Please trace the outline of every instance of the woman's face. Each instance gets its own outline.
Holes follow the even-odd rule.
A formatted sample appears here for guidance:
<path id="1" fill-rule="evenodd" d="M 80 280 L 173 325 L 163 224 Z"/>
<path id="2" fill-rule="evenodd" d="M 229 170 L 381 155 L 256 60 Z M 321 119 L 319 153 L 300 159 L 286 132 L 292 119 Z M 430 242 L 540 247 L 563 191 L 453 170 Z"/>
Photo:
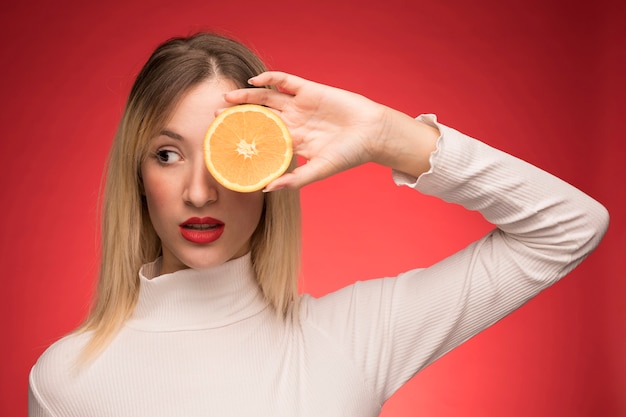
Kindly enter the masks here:
<path id="1" fill-rule="evenodd" d="M 201 269 L 215 266 L 245 254 L 250 248 L 250 238 L 258 224 L 262 213 L 264 197 L 262 192 L 242 193 L 231 191 L 218 184 L 209 173 L 204 163 L 203 144 L 204 137 L 217 109 L 227 107 L 222 94 L 237 88 L 230 80 L 212 79 L 199 84 L 184 95 L 165 128 L 149 144 L 148 153 L 141 165 L 144 190 L 151 221 L 162 243 L 163 260 L 162 273 L 168 273 L 187 268 Z"/>

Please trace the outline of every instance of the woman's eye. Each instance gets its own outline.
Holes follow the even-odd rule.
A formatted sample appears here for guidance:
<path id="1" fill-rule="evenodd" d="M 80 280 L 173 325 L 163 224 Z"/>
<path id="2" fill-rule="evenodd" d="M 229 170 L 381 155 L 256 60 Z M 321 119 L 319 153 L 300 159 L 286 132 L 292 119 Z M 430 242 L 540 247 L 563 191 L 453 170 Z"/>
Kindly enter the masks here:
<path id="1" fill-rule="evenodd" d="M 167 150 L 158 150 L 155 154 L 155 155 L 157 159 L 160 163 L 168 164 L 179 161 L 181 158 L 179 154 L 173 151 Z"/>

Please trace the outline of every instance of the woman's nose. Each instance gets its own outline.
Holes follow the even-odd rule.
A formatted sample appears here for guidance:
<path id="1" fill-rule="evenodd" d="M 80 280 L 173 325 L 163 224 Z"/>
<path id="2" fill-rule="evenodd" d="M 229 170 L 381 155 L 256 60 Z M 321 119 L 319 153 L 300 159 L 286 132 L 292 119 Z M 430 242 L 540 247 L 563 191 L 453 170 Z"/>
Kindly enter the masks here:
<path id="1" fill-rule="evenodd" d="M 217 184 L 210 174 L 203 161 L 194 164 L 190 169 L 184 194 L 185 204 L 200 208 L 217 201 L 218 195 L 218 189 Z"/>

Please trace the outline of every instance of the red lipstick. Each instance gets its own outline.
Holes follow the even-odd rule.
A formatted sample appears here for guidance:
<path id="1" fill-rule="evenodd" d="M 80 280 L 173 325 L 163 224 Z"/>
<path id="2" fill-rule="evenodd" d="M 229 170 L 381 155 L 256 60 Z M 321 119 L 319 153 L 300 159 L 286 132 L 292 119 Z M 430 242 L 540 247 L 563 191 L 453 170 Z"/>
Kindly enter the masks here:
<path id="1" fill-rule="evenodd" d="M 208 217 L 200 218 L 194 217 L 188 219 L 179 225 L 181 234 L 185 239 L 193 243 L 200 244 L 207 244 L 215 241 L 220 237 L 224 230 L 224 223 L 216 219 Z"/>

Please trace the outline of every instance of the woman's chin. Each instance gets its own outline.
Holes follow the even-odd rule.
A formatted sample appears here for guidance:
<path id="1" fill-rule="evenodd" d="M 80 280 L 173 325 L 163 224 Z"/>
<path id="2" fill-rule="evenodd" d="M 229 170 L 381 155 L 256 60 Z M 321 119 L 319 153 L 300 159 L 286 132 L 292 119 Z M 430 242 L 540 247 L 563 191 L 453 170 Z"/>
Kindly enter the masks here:
<path id="1" fill-rule="evenodd" d="M 234 251 L 209 251 L 205 250 L 201 251 L 188 251 L 175 255 L 173 251 L 169 251 L 164 248 L 163 253 L 163 271 L 170 273 L 178 270 L 187 269 L 195 269 L 199 270 L 206 269 L 210 269 L 221 265 L 231 260 L 239 258 L 245 255 L 249 252 L 249 246 L 247 245 Z"/>
<path id="2" fill-rule="evenodd" d="M 162 266 L 162 274 L 175 272 L 180 270 L 189 269 L 201 270 L 213 268 L 223 264 L 229 260 L 227 257 L 222 257 L 194 259 L 193 258 L 183 259 L 176 258 L 172 259 L 170 257 L 164 256 Z"/>

